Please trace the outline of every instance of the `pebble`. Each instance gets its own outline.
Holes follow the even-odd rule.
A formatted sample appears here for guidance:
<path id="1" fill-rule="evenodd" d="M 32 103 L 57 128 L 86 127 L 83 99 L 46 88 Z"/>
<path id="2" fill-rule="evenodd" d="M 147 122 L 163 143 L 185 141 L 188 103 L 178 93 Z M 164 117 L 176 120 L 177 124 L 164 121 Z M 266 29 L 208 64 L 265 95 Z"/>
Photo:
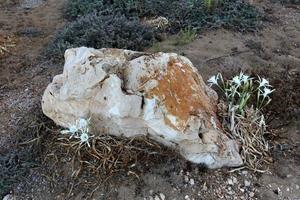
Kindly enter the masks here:
<path id="1" fill-rule="evenodd" d="M 234 185 L 233 180 L 229 178 L 227 181 L 228 184 L 230 185 Z"/>
<path id="2" fill-rule="evenodd" d="M 160 196 L 161 200 L 165 200 L 165 195 L 162 193 L 160 193 Z"/>
<path id="3" fill-rule="evenodd" d="M 233 177 L 232 179 L 234 184 L 238 183 L 238 181 L 236 177 Z"/>
<path id="4" fill-rule="evenodd" d="M 255 193 L 254 195 L 254 192 L 250 192 L 249 195 L 250 197 L 254 197 Z"/>
<path id="5" fill-rule="evenodd" d="M 185 197 L 186 200 L 190 200 L 189 196 L 187 194 Z"/>
<path id="6" fill-rule="evenodd" d="M 155 191 L 151 190 L 149 192 L 150 195 L 153 195 L 153 192 Z"/>
<path id="7" fill-rule="evenodd" d="M 298 190 L 300 188 L 299 185 L 296 185 L 296 189 Z"/>
<path id="8" fill-rule="evenodd" d="M 154 199 L 155 200 L 160 200 L 160 198 L 156 195 Z"/>
<path id="9" fill-rule="evenodd" d="M 227 179 L 227 183 L 230 185 L 233 185 L 233 183 L 232 179 Z"/>
<path id="10" fill-rule="evenodd" d="M 184 180 L 187 184 L 189 181 L 189 180 L 188 176 L 184 176 Z"/>
<path id="11" fill-rule="evenodd" d="M 249 187 L 251 184 L 251 182 L 247 180 L 244 181 L 245 187 Z"/>
<path id="12" fill-rule="evenodd" d="M 247 175 L 249 173 L 246 171 L 242 171 L 243 176 L 244 175 Z"/>
<path id="13" fill-rule="evenodd" d="M 227 194 L 232 195 L 236 192 L 229 190 L 231 191 L 227 191 Z"/>
<path id="14" fill-rule="evenodd" d="M 191 178 L 189 182 L 191 185 L 194 185 L 195 183 L 194 179 Z"/>
<path id="15" fill-rule="evenodd" d="M 13 195 L 9 194 L 7 195 L 2 199 L 5 200 L 13 200 L 14 199 Z"/>

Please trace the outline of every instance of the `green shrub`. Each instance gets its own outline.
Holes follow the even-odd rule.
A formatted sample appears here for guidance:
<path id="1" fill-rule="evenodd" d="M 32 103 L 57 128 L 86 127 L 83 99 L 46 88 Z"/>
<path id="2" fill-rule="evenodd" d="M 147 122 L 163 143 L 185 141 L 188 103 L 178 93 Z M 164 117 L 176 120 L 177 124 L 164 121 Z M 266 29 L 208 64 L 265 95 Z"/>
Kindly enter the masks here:
<path id="1" fill-rule="evenodd" d="M 94 11 L 95 10 L 99 10 L 103 9 L 103 4 L 104 6 L 103 0 L 70 0 L 67 2 L 65 14 L 67 18 L 73 19 L 80 16 L 85 15 Z"/>
<path id="2" fill-rule="evenodd" d="M 226 28 L 242 31 L 253 31 L 256 27 L 259 20 L 262 16 L 253 6 L 241 0 L 163 0 L 113 0 L 104 2 L 97 0 L 87 0 L 83 1 L 77 0 L 69 0 L 70 2 L 67 8 L 68 17 L 75 18 L 73 17 L 85 15 L 94 11 L 100 12 L 104 15 L 120 13 L 128 17 L 137 17 L 141 18 L 146 17 L 153 17 L 162 16 L 167 18 L 171 24 L 169 32 L 173 33 L 177 33 L 181 30 L 188 27 L 199 29 L 206 27 L 218 27 L 223 26 Z"/>
<path id="3" fill-rule="evenodd" d="M 47 50 L 47 57 L 62 57 L 65 50 L 72 47 L 85 46 L 97 48 L 107 47 L 120 48 L 125 48 L 133 50 L 140 50 L 151 45 L 159 35 L 158 31 L 141 23 L 141 19 L 148 19 L 161 16 L 167 18 L 169 22 L 168 28 L 163 31 L 173 34 L 181 33 L 183 39 L 189 41 L 194 34 L 204 28 L 209 28 L 224 27 L 230 29 L 241 31 L 251 31 L 255 30 L 262 15 L 251 5 L 240 0 L 143 0 L 69 0 L 66 9 L 66 17 L 73 21 L 66 25 L 64 29 L 57 33 L 54 40 Z M 196 31 L 194 33 L 182 34 L 182 31 L 188 29 Z"/>
<path id="4" fill-rule="evenodd" d="M 121 48 L 135 50 L 141 50 L 145 47 L 150 46 L 154 43 L 155 33 L 151 28 L 144 25 L 140 23 L 138 19 L 134 19 L 128 20 L 125 16 L 121 15 L 109 15 L 105 16 L 98 14 L 93 13 L 86 16 L 80 18 L 76 21 L 68 25 L 62 30 L 56 34 L 56 37 L 52 43 L 47 49 L 46 53 L 51 57 L 62 58 L 64 52 L 67 48 L 71 48 L 80 46 L 84 46 L 96 48 Z"/>

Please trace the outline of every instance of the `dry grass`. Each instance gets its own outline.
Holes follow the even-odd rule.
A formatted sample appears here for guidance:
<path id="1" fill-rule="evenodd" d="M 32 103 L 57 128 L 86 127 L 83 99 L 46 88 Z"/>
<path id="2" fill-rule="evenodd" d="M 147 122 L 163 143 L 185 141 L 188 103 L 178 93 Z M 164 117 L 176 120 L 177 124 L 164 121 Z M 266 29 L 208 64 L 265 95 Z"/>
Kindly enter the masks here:
<path id="1" fill-rule="evenodd" d="M 72 155 L 73 176 L 77 177 L 83 170 L 90 170 L 98 175 L 101 171 L 102 174 L 110 175 L 118 171 L 125 171 L 136 176 L 134 169 L 138 161 L 146 162 L 153 159 L 174 155 L 173 151 L 148 138 L 143 136 L 131 138 L 119 137 L 108 135 L 101 135 L 90 139 L 91 147 L 81 144 L 77 140 L 68 138 L 67 136 L 58 138 L 58 144 L 62 146 L 67 150 L 66 154 Z"/>
<path id="2" fill-rule="evenodd" d="M 2 35 L 0 33 L 0 57 L 3 57 L 5 54 L 10 53 L 11 49 L 16 46 L 16 43 L 15 38 L 11 37 L 12 36 L 8 36 Z"/>
<path id="3" fill-rule="evenodd" d="M 268 142 L 265 137 L 268 133 L 266 124 L 261 124 L 261 113 L 259 113 L 252 108 L 246 107 L 244 116 L 240 115 L 235 115 L 234 120 L 234 126 L 233 131 L 230 131 L 231 122 L 229 122 L 228 110 L 224 102 L 220 102 L 219 107 L 220 116 L 222 116 L 223 120 L 223 126 L 224 130 L 228 133 L 229 137 L 236 140 L 240 143 L 241 147 L 241 155 L 245 165 L 243 168 L 247 168 L 259 172 L 264 172 L 268 171 L 268 166 L 272 161 L 270 154 L 270 148 Z"/>

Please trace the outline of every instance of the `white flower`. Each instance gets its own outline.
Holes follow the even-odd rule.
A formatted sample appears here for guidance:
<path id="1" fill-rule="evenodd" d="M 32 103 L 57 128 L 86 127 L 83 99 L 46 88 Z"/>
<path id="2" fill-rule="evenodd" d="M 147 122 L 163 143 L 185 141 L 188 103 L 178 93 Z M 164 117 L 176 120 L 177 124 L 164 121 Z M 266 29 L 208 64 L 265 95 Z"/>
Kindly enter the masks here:
<path id="1" fill-rule="evenodd" d="M 67 134 L 71 133 L 71 135 L 74 135 L 78 130 L 77 126 L 75 125 L 70 125 L 70 126 L 67 130 L 63 130 L 62 129 L 61 134 Z"/>
<path id="2" fill-rule="evenodd" d="M 242 79 L 243 75 L 244 75 L 242 71 L 241 71 L 239 75 L 240 79 Z"/>
<path id="3" fill-rule="evenodd" d="M 242 82 L 246 83 L 249 79 L 250 81 L 249 77 L 251 76 L 247 75 L 242 75 L 242 76 L 241 78 Z"/>
<path id="4" fill-rule="evenodd" d="M 80 118 L 77 122 L 78 128 L 81 129 L 85 129 L 88 125 L 88 121 L 86 119 Z"/>
<path id="5" fill-rule="evenodd" d="M 218 85 L 218 77 L 219 79 L 218 75 L 215 75 L 211 77 L 208 81 L 208 82 L 210 85 L 211 86 L 215 84 L 216 85 Z"/>
<path id="6" fill-rule="evenodd" d="M 81 144 L 84 143 L 86 143 L 90 148 L 90 145 L 88 141 L 89 141 L 89 135 L 85 132 L 83 132 L 80 136 L 80 140 Z"/>
<path id="7" fill-rule="evenodd" d="M 88 134 L 84 132 L 84 133 L 81 134 L 80 139 L 82 143 L 84 143 L 88 141 L 89 139 L 89 135 Z"/>
<path id="8" fill-rule="evenodd" d="M 263 87 L 270 86 L 269 83 L 269 81 L 264 78 L 262 78 L 259 82 L 259 87 Z"/>
<path id="9" fill-rule="evenodd" d="M 266 126 L 265 119 L 264 120 L 264 115 L 262 115 L 260 120 L 259 125 L 261 127 Z"/>
<path id="10" fill-rule="evenodd" d="M 234 83 L 238 86 L 242 85 L 241 84 L 241 80 L 239 76 L 235 76 L 232 80 L 233 84 Z"/>
<path id="11" fill-rule="evenodd" d="M 276 89 L 270 90 L 269 88 L 265 87 L 263 91 L 262 96 L 265 98 L 275 90 Z"/>
<path id="12" fill-rule="evenodd" d="M 73 134 L 77 132 L 78 130 L 77 126 L 73 125 L 72 124 L 69 128 L 69 132 Z"/>

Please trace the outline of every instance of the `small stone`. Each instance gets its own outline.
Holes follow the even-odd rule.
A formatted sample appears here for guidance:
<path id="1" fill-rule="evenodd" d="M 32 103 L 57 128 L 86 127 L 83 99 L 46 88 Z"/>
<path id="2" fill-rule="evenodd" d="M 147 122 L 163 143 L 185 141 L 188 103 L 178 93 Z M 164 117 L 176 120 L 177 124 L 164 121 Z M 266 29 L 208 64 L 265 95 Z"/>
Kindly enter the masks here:
<path id="1" fill-rule="evenodd" d="M 189 196 L 187 194 L 185 197 L 186 200 L 190 200 Z"/>
<path id="2" fill-rule="evenodd" d="M 293 176 L 290 174 L 289 174 L 285 177 L 290 178 Z"/>
<path id="3" fill-rule="evenodd" d="M 251 184 L 251 182 L 247 180 L 244 181 L 245 187 L 249 187 Z"/>
<path id="4" fill-rule="evenodd" d="M 250 197 L 254 197 L 255 193 L 254 195 L 254 192 L 250 192 L 249 195 Z"/>
<path id="5" fill-rule="evenodd" d="M 187 184 L 189 181 L 189 180 L 188 176 L 185 175 L 184 178 L 184 180 Z"/>
<path id="6" fill-rule="evenodd" d="M 154 199 L 155 200 L 160 200 L 159 196 L 156 195 Z"/>
<path id="7" fill-rule="evenodd" d="M 244 175 L 247 175 L 248 173 L 248 171 L 242 171 L 243 176 Z"/>
<path id="8" fill-rule="evenodd" d="M 232 195 L 236 192 L 229 190 L 231 191 L 227 191 L 227 194 Z"/>
<path id="9" fill-rule="evenodd" d="M 149 193 L 151 195 L 153 195 L 154 191 L 152 190 L 150 190 Z"/>
<path id="10" fill-rule="evenodd" d="M 242 188 L 240 188 L 240 190 L 243 194 L 245 190 Z"/>
<path id="11" fill-rule="evenodd" d="M 298 190 L 300 188 L 299 185 L 296 185 L 296 190 Z"/>
<path id="12" fill-rule="evenodd" d="M 227 181 L 228 184 L 230 185 L 234 185 L 233 180 L 229 178 Z"/>
<path id="13" fill-rule="evenodd" d="M 195 184 L 194 179 L 191 178 L 189 182 L 192 186 Z"/>
<path id="14" fill-rule="evenodd" d="M 153 200 L 155 199 L 151 196 L 149 196 L 149 200 Z"/>
<path id="15" fill-rule="evenodd" d="M 14 195 L 9 194 L 7 195 L 2 199 L 5 200 L 14 200 L 16 199 L 12 196 Z"/>
<path id="16" fill-rule="evenodd" d="M 236 177 L 233 177 L 232 180 L 235 185 L 238 181 Z"/>
<path id="17" fill-rule="evenodd" d="M 160 195 L 161 200 L 165 200 L 165 195 L 162 193 L 158 194 Z"/>

